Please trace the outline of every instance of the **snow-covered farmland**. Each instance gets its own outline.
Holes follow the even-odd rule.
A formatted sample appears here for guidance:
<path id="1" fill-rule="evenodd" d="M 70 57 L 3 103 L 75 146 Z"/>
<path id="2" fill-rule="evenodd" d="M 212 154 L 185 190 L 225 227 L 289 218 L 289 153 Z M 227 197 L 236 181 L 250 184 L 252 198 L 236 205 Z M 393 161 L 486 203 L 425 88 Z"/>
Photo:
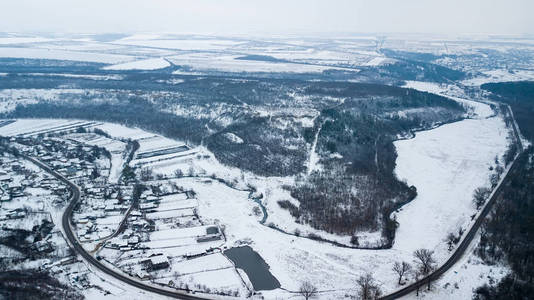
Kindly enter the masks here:
<path id="1" fill-rule="evenodd" d="M 302 281 L 309 280 L 321 290 L 333 290 L 320 294 L 323 299 L 335 299 L 345 292 L 353 295 L 355 278 L 370 271 L 380 282 L 385 293 L 397 289 L 394 273 L 390 269 L 397 260 L 412 261 L 412 254 L 415 249 L 426 248 L 436 251 L 438 263 L 444 262 L 450 253 L 445 242 L 447 234 L 469 226 L 472 215 L 477 213 L 471 201 L 473 189 L 488 184 L 489 168 L 494 162 L 494 158 L 503 154 L 507 144 L 507 131 L 501 118 L 493 115 L 487 104 L 463 101 L 474 106 L 474 118 L 442 126 L 435 129 L 419 133 L 412 139 L 395 142 L 398 154 L 396 173 L 398 177 L 417 187 L 419 196 L 396 213 L 399 227 L 393 248 L 388 250 L 363 250 L 343 248 L 302 237 L 297 237 L 280 232 L 260 223 L 261 217 L 253 213 L 258 204 L 251 200 L 245 184 L 253 184 L 260 192 L 265 192 L 263 201 L 269 214 L 266 224 L 273 220 L 280 220 L 291 217 L 274 208 L 282 190 L 281 185 L 291 182 L 291 178 L 264 178 L 221 165 L 208 150 L 202 147 L 192 148 L 197 153 L 186 160 L 147 161 L 143 166 L 151 167 L 155 173 L 171 177 L 170 181 L 188 190 L 195 191 L 197 202 L 196 213 L 209 224 L 214 223 L 224 227 L 226 241 L 217 241 L 201 246 L 226 247 L 249 245 L 261 256 L 270 267 L 269 271 L 281 282 L 282 289 L 261 292 L 268 299 L 290 296 L 285 290 L 296 290 Z M 175 229 L 163 227 L 153 233 L 146 245 L 159 251 L 168 251 L 168 256 L 185 255 L 200 250 L 194 238 L 205 233 L 205 226 Z M 144 131 L 107 123 L 94 125 L 116 138 L 138 140 L 144 152 L 182 146 L 182 142 L 165 139 Z M 0 128 L 1 135 L 15 135 L 34 130 L 65 126 L 65 120 L 21 120 Z M 163 198 L 160 207 L 149 214 L 173 213 L 167 216 L 189 218 L 179 212 L 194 204 L 183 196 L 173 196 L 168 199 Z M 216 286 L 210 271 L 190 275 L 193 282 Z M 192 173 L 192 177 L 172 178 L 176 169 Z M 205 176 L 212 175 L 232 184 L 232 186 Z M 234 280 L 222 286 L 235 288 Z"/>
<path id="2" fill-rule="evenodd" d="M 470 220 L 470 216 L 476 212 L 471 200 L 475 188 L 489 185 L 490 166 L 494 166 L 494 159 L 501 156 L 506 149 L 508 132 L 501 118 L 491 118 L 470 119 L 442 126 L 433 130 L 418 133 L 414 139 L 405 140 L 394 142 L 399 156 L 395 171 L 398 177 L 417 187 L 418 195 L 416 199 L 403 207 L 401 212 L 396 215 L 400 225 L 398 230 L 394 248 L 403 249 L 415 249 L 435 245 L 439 248 L 444 248 L 444 239 L 448 233 L 457 233 L 460 227 L 466 229 Z M 445 249 L 441 249 L 440 253 L 444 256 L 448 255 Z M 434 217 L 428 217 L 430 213 Z"/>
<path id="3" fill-rule="evenodd" d="M 170 66 L 169 62 L 162 58 L 155 58 L 151 59 L 139 60 L 136 61 L 119 64 L 104 67 L 104 69 L 109 70 L 153 70 L 165 68 Z"/>
<path id="4" fill-rule="evenodd" d="M 114 43 L 123 45 L 138 46 L 150 47 L 165 48 L 183 50 L 223 50 L 242 43 L 237 41 L 220 39 L 187 39 L 167 38 L 156 35 L 134 35 L 115 41 Z"/>
<path id="5" fill-rule="evenodd" d="M 132 56 L 116 54 L 92 52 L 75 51 L 57 50 L 53 50 L 45 48 L 36 48 L 24 47 L 20 48 L 10 47 L 0 47 L 0 57 L 9 58 L 41 59 L 65 60 L 70 61 L 79 61 L 99 63 L 115 64 L 127 62 L 136 59 L 136 57 Z"/>
<path id="6" fill-rule="evenodd" d="M 477 86 L 481 85 L 485 83 L 498 82 L 523 81 L 528 81 L 534 79 L 534 70 L 511 70 L 498 69 L 494 70 L 490 70 L 482 72 L 479 76 L 465 80 L 462 83 L 468 86 Z"/>
<path id="7" fill-rule="evenodd" d="M 302 63 L 276 62 L 253 60 L 247 60 L 237 59 L 241 56 L 231 55 L 224 55 L 208 53 L 193 53 L 191 54 L 183 54 L 178 56 L 168 57 L 174 64 L 188 68 L 187 72 L 217 71 L 224 72 L 279 72 L 302 73 L 319 73 L 331 69 L 343 70 L 343 68 L 308 64 Z M 179 70 L 175 74 L 182 74 L 185 70 Z"/>

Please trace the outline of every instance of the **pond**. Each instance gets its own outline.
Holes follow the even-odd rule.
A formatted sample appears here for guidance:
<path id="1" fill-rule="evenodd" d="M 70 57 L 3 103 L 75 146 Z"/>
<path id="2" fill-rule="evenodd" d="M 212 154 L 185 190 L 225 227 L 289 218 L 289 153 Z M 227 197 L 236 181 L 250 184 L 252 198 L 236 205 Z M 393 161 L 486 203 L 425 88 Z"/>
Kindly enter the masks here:
<path id="1" fill-rule="evenodd" d="M 229 259 L 233 261 L 237 268 L 244 270 L 256 291 L 265 290 L 272 290 L 280 287 L 280 282 L 269 272 L 269 266 L 258 253 L 248 246 L 244 246 L 242 247 L 235 247 L 224 251 L 224 253 Z"/>

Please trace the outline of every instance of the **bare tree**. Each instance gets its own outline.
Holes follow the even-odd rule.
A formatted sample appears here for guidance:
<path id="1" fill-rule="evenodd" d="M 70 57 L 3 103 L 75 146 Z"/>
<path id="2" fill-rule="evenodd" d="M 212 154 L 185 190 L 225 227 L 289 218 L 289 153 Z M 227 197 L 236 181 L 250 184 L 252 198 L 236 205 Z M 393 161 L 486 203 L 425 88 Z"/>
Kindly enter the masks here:
<path id="1" fill-rule="evenodd" d="M 434 269 L 434 265 L 436 262 L 433 256 L 434 251 L 433 251 L 426 249 L 419 249 L 415 251 L 414 252 L 414 256 L 416 260 L 419 265 L 419 269 L 421 273 L 422 276 L 426 276 Z M 429 279 L 428 284 L 428 289 L 430 290 L 431 281 Z"/>
<path id="2" fill-rule="evenodd" d="M 366 300 L 377 299 L 381 294 L 381 290 L 371 274 L 367 273 L 359 278 L 356 282 L 358 285 L 360 289 L 360 296 L 362 300 Z"/>
<path id="3" fill-rule="evenodd" d="M 448 250 L 450 251 L 452 250 L 456 240 L 456 236 L 452 233 L 450 233 L 447 235 L 446 242 L 447 240 Z"/>
<path id="4" fill-rule="evenodd" d="M 182 170 L 180 169 L 176 169 L 174 172 L 174 176 L 178 178 L 184 177 L 182 176 L 184 175 Z"/>
<path id="5" fill-rule="evenodd" d="M 473 197 L 473 201 L 476 206 L 477 210 L 481 208 L 484 204 L 488 196 L 489 192 L 488 188 L 480 187 L 474 191 Z"/>
<path id="6" fill-rule="evenodd" d="M 396 272 L 398 276 L 398 284 L 401 285 L 402 281 L 402 279 L 406 274 L 410 272 L 412 268 L 410 264 L 406 262 L 403 261 L 402 263 L 400 262 L 395 262 L 393 268 L 392 268 L 394 272 Z"/>
<path id="7" fill-rule="evenodd" d="M 141 169 L 140 176 L 141 176 L 141 180 L 146 182 L 153 179 L 153 173 L 151 168 L 147 167 Z"/>
<path id="8" fill-rule="evenodd" d="M 422 271 L 419 270 L 415 271 L 415 278 L 414 278 L 417 283 L 420 280 L 421 276 L 421 272 Z M 416 295 L 418 298 L 420 290 L 420 285 L 417 285 L 416 288 Z"/>
<path id="9" fill-rule="evenodd" d="M 433 251 L 426 249 L 419 249 L 415 251 L 414 252 L 414 256 L 417 260 L 417 261 L 420 265 L 421 270 L 424 275 L 428 274 L 433 268 L 433 264 L 436 262 L 433 256 L 434 251 Z"/>
<path id="10" fill-rule="evenodd" d="M 187 176 L 191 177 L 195 176 L 195 170 L 193 166 L 190 166 L 188 169 L 188 171 Z"/>
<path id="11" fill-rule="evenodd" d="M 302 283 L 299 289 L 298 293 L 302 296 L 307 300 L 311 298 L 316 296 L 317 292 L 317 288 L 309 282 L 307 281 L 306 281 Z"/>

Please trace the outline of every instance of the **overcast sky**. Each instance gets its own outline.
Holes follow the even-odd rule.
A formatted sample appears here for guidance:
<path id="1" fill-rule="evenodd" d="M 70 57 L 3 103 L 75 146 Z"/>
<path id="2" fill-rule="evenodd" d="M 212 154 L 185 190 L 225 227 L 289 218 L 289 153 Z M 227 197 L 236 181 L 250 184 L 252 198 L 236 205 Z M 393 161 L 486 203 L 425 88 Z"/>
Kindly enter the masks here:
<path id="1" fill-rule="evenodd" d="M 127 33 L 138 32 L 212 33 L 219 34 L 253 33 L 280 34 L 286 33 L 365 32 L 373 33 L 382 32 L 440 33 L 459 34 L 469 33 L 534 34 L 534 0 L 326 0 L 322 1 L 312 0 L 196 0 L 188 1 L 172 0 L 0 0 L 0 31 L 21 32 L 123 32 Z"/>

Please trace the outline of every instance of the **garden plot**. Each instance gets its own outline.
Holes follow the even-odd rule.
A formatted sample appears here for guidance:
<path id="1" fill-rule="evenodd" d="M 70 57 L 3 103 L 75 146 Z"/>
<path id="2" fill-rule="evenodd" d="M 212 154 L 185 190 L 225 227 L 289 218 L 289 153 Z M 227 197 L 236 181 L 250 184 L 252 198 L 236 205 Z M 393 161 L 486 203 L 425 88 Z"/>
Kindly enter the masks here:
<path id="1" fill-rule="evenodd" d="M 118 214 L 116 215 L 108 215 L 105 217 L 96 219 L 95 222 L 98 226 L 105 225 L 111 225 L 117 227 L 118 227 L 118 224 L 122 221 L 123 217 L 122 215 Z"/>
<path id="2" fill-rule="evenodd" d="M 233 268 L 234 266 L 225 256 L 220 253 L 213 254 L 207 255 L 192 259 L 187 259 L 180 261 L 173 262 L 172 266 L 171 273 L 175 272 L 179 272 L 180 276 L 185 275 L 202 272 L 223 269 L 229 268 Z"/>
<path id="3" fill-rule="evenodd" d="M 154 249 L 177 248 L 183 248 L 183 250 L 178 252 L 172 251 L 172 254 L 177 256 L 186 255 L 191 252 L 196 252 L 198 251 L 203 252 L 206 248 L 197 246 L 198 244 L 196 238 L 188 237 L 183 238 L 172 238 L 161 240 L 154 240 L 146 242 L 141 243 L 141 245 L 150 249 Z"/>
<path id="4" fill-rule="evenodd" d="M 213 290 L 225 290 L 238 291 L 238 294 L 232 294 L 243 298 L 247 296 L 248 292 L 236 270 L 228 268 L 220 270 L 196 273 L 183 276 L 179 278 L 182 282 L 184 282 L 194 286 L 203 286 L 208 287 Z"/>
<path id="5" fill-rule="evenodd" d="M 182 201 L 187 200 L 189 199 L 186 193 L 177 193 L 179 194 L 174 194 L 162 196 L 159 201 L 160 203 L 160 205 L 165 203 L 174 202 L 178 202 Z"/>
<path id="6" fill-rule="evenodd" d="M 168 253 L 174 257 L 177 257 L 185 255 L 195 255 L 206 252 L 206 250 L 220 247 L 224 242 L 221 238 L 211 239 L 207 239 L 209 228 L 218 228 L 213 225 L 207 225 L 205 226 L 184 227 L 180 228 L 164 229 L 159 226 L 157 231 L 151 232 L 149 237 L 149 241 L 142 243 L 142 246 L 145 246 L 151 249 L 169 249 Z"/>
<path id="7" fill-rule="evenodd" d="M 187 209 L 160 211 L 148 213 L 147 212 L 146 217 L 147 219 L 156 220 L 160 219 L 179 218 L 183 217 L 194 216 L 195 214 L 195 209 L 193 208 L 187 208 Z"/>
<path id="8" fill-rule="evenodd" d="M 188 150 L 190 149 L 184 144 L 171 139 L 165 138 L 161 136 L 155 135 L 155 136 L 143 138 L 138 140 L 140 146 L 137 152 L 136 159 L 142 159 L 172 154 L 177 153 Z"/>
<path id="9" fill-rule="evenodd" d="M 137 128 L 132 128 L 124 126 L 119 124 L 109 123 L 104 123 L 94 127 L 102 130 L 107 133 L 116 138 L 125 139 L 138 140 L 149 137 L 153 137 L 155 135 Z"/>
<path id="10" fill-rule="evenodd" d="M 194 238 L 207 235 L 207 229 L 213 226 L 207 226 L 202 226 L 187 228 L 181 228 L 165 230 L 157 231 L 151 233 L 150 238 L 152 241 L 159 240 L 177 239 L 184 238 Z"/>
<path id="11" fill-rule="evenodd" d="M 107 138 L 107 137 L 92 133 L 83 133 L 79 134 L 77 133 L 75 134 L 71 134 L 66 137 L 68 138 L 77 141 L 77 142 L 93 146 L 96 146 L 104 148 L 112 154 L 122 154 L 125 150 L 126 144 L 120 140 Z"/>
<path id="12" fill-rule="evenodd" d="M 175 165 L 180 162 L 189 161 L 193 159 L 198 152 L 199 151 L 195 149 L 187 150 L 182 146 L 178 146 L 175 153 L 167 154 L 156 156 L 149 157 L 141 159 L 138 158 L 133 160 L 132 163 L 136 166 L 149 166 L 155 168 L 153 169 L 161 170 L 162 167 Z"/>
<path id="13" fill-rule="evenodd" d="M 89 122 L 72 120 L 50 119 L 18 119 L 17 121 L 7 125 L 0 128 L 0 135 L 7 136 L 18 136 L 16 135 L 27 136 L 36 135 L 42 133 L 46 133 L 59 131 L 66 130 L 73 130 L 80 126 L 87 126 L 93 123 Z"/>
<path id="14" fill-rule="evenodd" d="M 189 208 L 193 208 L 197 207 L 198 204 L 196 199 L 186 199 L 188 200 L 174 201 L 169 201 L 158 204 L 160 205 L 155 210 L 159 212 L 165 211 L 180 210 Z"/>
<path id="15" fill-rule="evenodd" d="M 137 159 L 151 158 L 152 157 L 166 155 L 177 153 L 189 150 L 188 146 L 183 145 L 175 146 L 175 144 L 173 145 L 168 147 L 164 147 L 146 151 L 143 152 L 139 151 L 137 155 Z"/>
<path id="16" fill-rule="evenodd" d="M 174 240 L 154 241 L 142 243 L 142 246 L 147 246 L 154 251 L 161 252 L 169 256 L 178 257 L 196 255 L 204 254 L 207 250 L 221 247 L 224 241 L 216 241 L 201 243 L 197 243 L 195 239 L 190 239 L 189 243 L 184 239 L 182 240 Z"/>

